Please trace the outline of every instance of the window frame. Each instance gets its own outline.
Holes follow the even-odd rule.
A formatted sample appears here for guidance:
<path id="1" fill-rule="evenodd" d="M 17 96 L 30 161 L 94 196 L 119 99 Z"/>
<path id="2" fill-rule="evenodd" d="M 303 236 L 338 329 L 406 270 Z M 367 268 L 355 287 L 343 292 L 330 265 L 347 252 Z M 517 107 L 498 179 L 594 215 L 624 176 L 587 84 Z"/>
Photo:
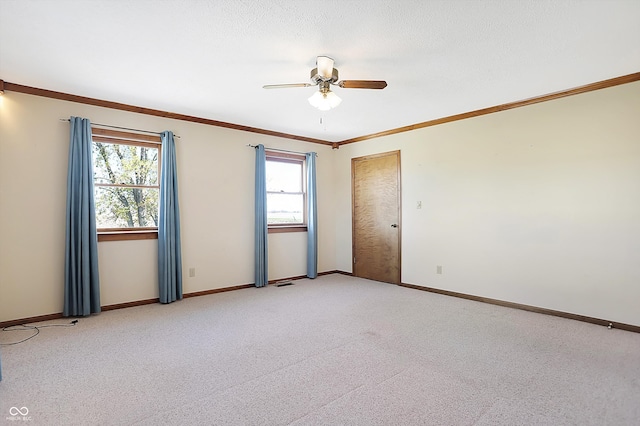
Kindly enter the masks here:
<path id="1" fill-rule="evenodd" d="M 158 168 L 157 172 L 158 180 L 158 185 L 144 185 L 146 186 L 117 184 L 99 184 L 94 181 L 94 187 L 154 188 L 160 190 L 161 165 L 162 153 L 162 143 L 160 135 L 146 134 L 141 134 L 116 130 L 102 128 L 92 127 L 92 149 L 94 142 L 142 147 L 158 149 Z M 158 227 L 135 227 L 133 228 L 97 228 L 98 242 L 109 241 L 156 239 L 158 238 Z"/>
<path id="2" fill-rule="evenodd" d="M 307 205 L 306 156 L 301 154 L 288 153 L 276 151 L 265 150 L 266 161 L 301 164 L 301 188 L 303 199 L 303 219 L 302 223 L 289 224 L 285 223 L 267 224 L 267 229 L 268 233 L 307 232 L 308 216 Z M 267 194 L 272 193 L 277 193 L 268 191 Z"/>

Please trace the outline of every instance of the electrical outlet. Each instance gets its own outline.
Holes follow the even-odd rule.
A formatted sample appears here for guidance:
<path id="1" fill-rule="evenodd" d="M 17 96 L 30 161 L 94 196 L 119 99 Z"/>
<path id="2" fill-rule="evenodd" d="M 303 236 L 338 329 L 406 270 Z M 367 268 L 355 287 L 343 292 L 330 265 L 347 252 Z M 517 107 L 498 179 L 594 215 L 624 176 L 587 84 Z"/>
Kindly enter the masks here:
<path id="1" fill-rule="evenodd" d="M 436 273 L 438 274 L 442 274 L 442 267 L 441 265 L 437 265 L 437 266 L 436 270 L 437 269 Z"/>
<path id="2" fill-rule="evenodd" d="M 193 268 L 189 268 L 189 277 L 195 277 L 195 268 L 191 267 Z"/>
<path id="3" fill-rule="evenodd" d="M 421 201 L 417 201 L 416 209 L 417 207 L 417 209 L 421 209 L 422 207 L 422 203 Z"/>

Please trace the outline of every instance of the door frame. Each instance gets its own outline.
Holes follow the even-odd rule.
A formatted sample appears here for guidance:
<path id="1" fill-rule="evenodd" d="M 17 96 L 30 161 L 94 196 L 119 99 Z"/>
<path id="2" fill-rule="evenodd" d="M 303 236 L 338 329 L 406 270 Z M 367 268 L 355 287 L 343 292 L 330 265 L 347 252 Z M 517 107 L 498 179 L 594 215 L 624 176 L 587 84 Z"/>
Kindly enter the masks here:
<path id="1" fill-rule="evenodd" d="M 395 150 L 386 152 L 351 158 L 351 208 L 352 244 L 351 260 L 352 270 L 352 275 L 357 277 L 356 264 L 354 261 L 356 248 L 355 221 L 355 162 L 360 161 L 365 161 L 371 159 L 392 155 L 396 157 L 397 163 L 397 214 L 398 236 L 398 254 L 397 259 L 398 275 L 397 280 L 394 284 L 401 284 L 402 280 L 402 198 L 401 175 L 401 150 Z"/>

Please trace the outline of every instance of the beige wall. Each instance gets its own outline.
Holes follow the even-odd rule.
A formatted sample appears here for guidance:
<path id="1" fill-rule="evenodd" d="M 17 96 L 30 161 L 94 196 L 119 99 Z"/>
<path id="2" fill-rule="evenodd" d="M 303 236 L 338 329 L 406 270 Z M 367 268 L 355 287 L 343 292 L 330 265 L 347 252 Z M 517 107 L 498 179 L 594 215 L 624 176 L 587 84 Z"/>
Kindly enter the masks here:
<path id="1" fill-rule="evenodd" d="M 303 151 L 317 150 L 320 236 L 319 271 L 338 270 L 351 271 L 351 223 L 350 162 L 353 157 L 400 149 L 402 158 L 402 278 L 404 282 L 640 325 L 640 261 L 640 119 L 640 83 L 634 83 L 522 108 L 343 146 L 338 151 L 322 146 L 8 92 L 0 101 L 0 321 L 61 312 L 62 294 L 68 125 L 58 120 L 73 115 L 88 117 L 94 122 L 154 130 L 172 130 L 181 137 L 177 142 L 183 246 L 184 291 L 192 292 L 253 282 L 253 152 L 246 143 Z M 99 242 L 102 304 L 107 305 L 156 297 L 156 241 Z M 306 234 L 270 234 L 270 279 L 301 275 L 305 272 Z M 189 267 L 196 267 L 196 278 L 187 277 Z M 443 265 L 443 275 L 436 274 L 436 265 Z"/>
<path id="2" fill-rule="evenodd" d="M 400 149 L 402 166 L 402 282 L 514 302 L 633 324 L 640 325 L 640 119 L 640 82 L 625 85 L 503 112 L 376 139 L 341 147 L 335 164 L 336 180 L 343 183 L 336 187 L 336 267 L 351 272 L 351 223 L 350 162 L 354 157 Z M 436 274 L 437 264 L 443 267 L 442 275 Z M 422 209 L 416 209 L 418 200 L 422 202 Z"/>
<path id="3" fill-rule="evenodd" d="M 8 92 L 0 101 L 0 321 L 61 312 L 63 300 L 65 209 L 69 125 L 58 120 L 72 115 L 90 118 L 93 122 L 160 131 L 171 130 L 182 138 L 176 139 L 182 231 L 183 283 L 185 293 L 253 283 L 253 207 L 254 151 L 245 145 L 262 143 L 268 147 L 318 152 L 318 175 L 319 271 L 335 270 L 333 203 L 333 151 L 329 147 L 178 121 Z M 102 305 L 108 305 L 157 297 L 157 240 L 102 242 L 98 244 Z M 270 234 L 269 279 L 275 279 L 306 274 L 306 233 Z M 196 267 L 196 277 L 188 278 L 188 270 Z"/>

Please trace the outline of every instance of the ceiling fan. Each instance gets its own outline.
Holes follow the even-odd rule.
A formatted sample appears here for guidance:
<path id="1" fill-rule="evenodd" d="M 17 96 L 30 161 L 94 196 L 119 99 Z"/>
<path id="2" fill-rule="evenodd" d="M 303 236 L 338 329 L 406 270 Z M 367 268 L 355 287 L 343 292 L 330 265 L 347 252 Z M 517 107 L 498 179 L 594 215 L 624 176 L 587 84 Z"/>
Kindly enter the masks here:
<path id="1" fill-rule="evenodd" d="M 386 81 L 376 80 L 339 80 L 338 73 L 338 69 L 334 67 L 334 60 L 326 56 L 318 56 L 316 62 L 316 68 L 312 69 L 310 75 L 311 83 L 302 83 L 282 84 L 264 85 L 263 88 L 270 89 L 304 87 L 318 86 L 319 90 L 308 99 L 311 105 L 321 110 L 325 111 L 336 107 L 340 104 L 341 100 L 337 95 L 330 90 L 330 85 L 335 85 L 344 88 L 371 89 L 384 89 L 387 85 Z"/>

